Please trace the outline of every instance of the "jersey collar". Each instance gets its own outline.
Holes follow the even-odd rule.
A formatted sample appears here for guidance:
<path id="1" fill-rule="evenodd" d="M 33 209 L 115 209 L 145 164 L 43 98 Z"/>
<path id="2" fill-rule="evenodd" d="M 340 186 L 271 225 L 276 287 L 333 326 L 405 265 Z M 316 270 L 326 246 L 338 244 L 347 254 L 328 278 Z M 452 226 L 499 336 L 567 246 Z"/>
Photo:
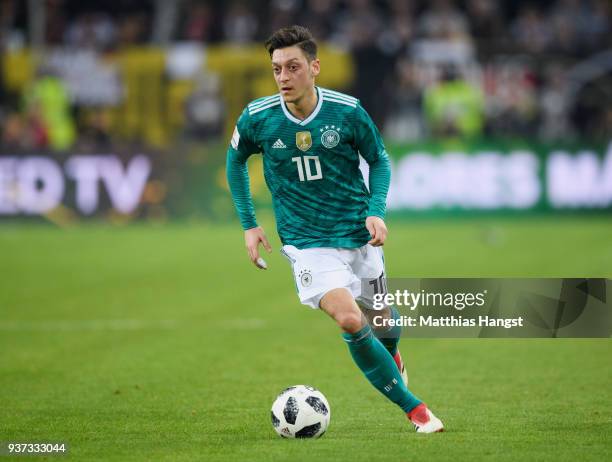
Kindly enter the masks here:
<path id="1" fill-rule="evenodd" d="M 291 121 L 299 125 L 304 126 L 313 120 L 318 114 L 322 106 L 323 101 L 321 93 L 319 87 L 315 87 L 317 92 L 317 96 L 318 100 L 314 110 L 308 117 L 303 120 L 301 120 L 292 115 L 286 106 L 281 94 L 280 101 L 281 99 L 281 106 L 286 117 Z"/>

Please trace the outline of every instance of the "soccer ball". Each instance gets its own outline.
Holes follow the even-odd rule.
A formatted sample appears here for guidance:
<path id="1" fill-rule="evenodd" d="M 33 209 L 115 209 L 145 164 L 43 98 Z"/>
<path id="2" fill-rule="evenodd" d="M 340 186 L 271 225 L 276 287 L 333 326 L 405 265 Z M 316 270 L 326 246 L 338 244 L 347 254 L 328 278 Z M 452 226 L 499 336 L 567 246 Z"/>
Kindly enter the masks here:
<path id="1" fill-rule="evenodd" d="M 286 438 L 318 438 L 324 434 L 330 422 L 330 407 L 326 398 L 318 389 L 305 385 L 295 385 L 282 391 L 275 400 L 272 406 L 271 413 L 272 425 L 279 436 Z"/>

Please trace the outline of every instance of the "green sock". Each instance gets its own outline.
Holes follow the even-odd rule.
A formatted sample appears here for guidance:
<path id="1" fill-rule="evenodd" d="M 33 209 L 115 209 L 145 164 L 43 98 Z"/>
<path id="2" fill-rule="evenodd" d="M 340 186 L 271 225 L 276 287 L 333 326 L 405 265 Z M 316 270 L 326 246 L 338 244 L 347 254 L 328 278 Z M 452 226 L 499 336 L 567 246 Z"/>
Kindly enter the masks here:
<path id="1" fill-rule="evenodd" d="M 355 334 L 343 333 L 343 337 L 355 362 L 373 386 L 389 399 L 400 407 L 407 413 L 421 403 L 405 386 L 393 358 L 378 339 L 373 335 L 371 327 L 367 325 Z"/>
<path id="2" fill-rule="evenodd" d="M 401 326 L 397 325 L 387 328 L 372 329 L 375 335 L 385 347 L 389 353 L 393 356 L 397 353 L 398 345 L 400 338 L 402 330 Z M 391 318 L 396 320 L 400 320 L 400 315 L 396 308 L 393 307 L 390 309 L 391 313 Z"/>

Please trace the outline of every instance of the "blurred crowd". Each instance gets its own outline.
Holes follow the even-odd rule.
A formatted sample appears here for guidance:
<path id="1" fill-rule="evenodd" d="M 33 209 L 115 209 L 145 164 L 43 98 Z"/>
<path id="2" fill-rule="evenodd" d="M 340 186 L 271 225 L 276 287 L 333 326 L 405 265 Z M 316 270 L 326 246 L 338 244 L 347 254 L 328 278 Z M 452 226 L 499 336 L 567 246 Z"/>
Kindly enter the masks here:
<path id="1" fill-rule="evenodd" d="M 350 52 L 355 64 L 355 78 L 350 87 L 341 89 L 358 97 L 389 139 L 409 141 L 432 137 L 457 136 L 467 138 L 487 136 L 526 137 L 548 140 L 575 138 L 604 139 L 612 134 L 612 3 L 608 0 L 555 0 L 506 2 L 499 0 L 275 0 L 238 1 L 204 0 L 121 0 L 39 0 L 45 4 L 44 15 L 34 18 L 23 0 L 0 0 L 0 42 L 4 53 L 30 45 L 33 40 L 47 47 L 62 46 L 104 54 L 136 45 L 188 42 L 206 44 L 229 43 L 239 45 L 263 41 L 274 29 L 298 23 L 309 27 L 319 42 L 327 42 Z M 3 129 L 3 145 L 18 146 L 24 142 L 63 150 L 85 136 L 90 143 L 106 143 L 110 136 L 103 110 L 87 118 L 76 117 L 75 101 L 62 86 L 63 79 L 43 67 L 33 85 L 21 95 L 9 94 L 0 82 L 0 117 Z M 221 135 L 223 124 L 211 119 L 225 116 L 207 92 L 206 103 L 197 107 L 213 110 L 203 116 Z M 41 38 L 32 31 L 32 23 L 43 23 Z M 184 106 L 187 114 L 193 106 L 193 98 Z M 198 117 L 186 117 L 197 125 Z"/>

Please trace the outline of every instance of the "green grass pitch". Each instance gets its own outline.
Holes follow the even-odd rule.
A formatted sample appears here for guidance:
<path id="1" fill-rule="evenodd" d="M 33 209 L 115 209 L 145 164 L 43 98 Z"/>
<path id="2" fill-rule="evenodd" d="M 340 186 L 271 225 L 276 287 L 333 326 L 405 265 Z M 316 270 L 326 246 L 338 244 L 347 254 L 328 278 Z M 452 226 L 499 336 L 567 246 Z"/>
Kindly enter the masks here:
<path id="1" fill-rule="evenodd" d="M 612 345 L 609 339 L 589 340 L 403 339 L 400 345 L 410 373 L 411 387 L 446 422 L 447 433 L 417 436 L 401 412 L 370 387 L 352 363 L 336 327 L 323 314 L 299 305 L 287 262 L 282 258 L 271 221 L 264 221 L 275 252 L 267 258 L 269 271 L 257 271 L 247 260 L 239 226 L 194 224 L 113 228 L 93 225 L 61 230 L 45 226 L 1 225 L 0 230 L 0 441 L 66 441 L 70 446 L 69 460 L 164 461 L 366 461 L 555 460 L 610 460 L 612 427 Z M 515 220 L 471 219 L 467 220 L 389 221 L 390 237 L 385 249 L 389 276 L 612 277 L 612 217 L 550 217 Z M 331 425 L 323 439 L 312 441 L 282 440 L 275 435 L 269 421 L 270 404 L 281 389 L 301 382 L 322 389 L 332 405 Z"/>

